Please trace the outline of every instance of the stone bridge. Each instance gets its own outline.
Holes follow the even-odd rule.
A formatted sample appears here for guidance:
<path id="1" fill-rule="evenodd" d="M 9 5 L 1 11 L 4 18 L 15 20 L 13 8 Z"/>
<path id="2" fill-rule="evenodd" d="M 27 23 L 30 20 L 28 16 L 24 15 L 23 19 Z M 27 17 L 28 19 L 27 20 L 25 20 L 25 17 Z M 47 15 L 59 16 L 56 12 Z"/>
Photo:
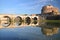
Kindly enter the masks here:
<path id="1" fill-rule="evenodd" d="M 28 16 L 22 15 L 17 15 L 9 14 L 11 15 L 7 14 L 0 14 L 0 28 L 11 28 L 20 27 L 31 26 L 35 26 L 39 24 L 39 18 L 40 20 L 39 16 L 34 16 L 26 15 Z"/>

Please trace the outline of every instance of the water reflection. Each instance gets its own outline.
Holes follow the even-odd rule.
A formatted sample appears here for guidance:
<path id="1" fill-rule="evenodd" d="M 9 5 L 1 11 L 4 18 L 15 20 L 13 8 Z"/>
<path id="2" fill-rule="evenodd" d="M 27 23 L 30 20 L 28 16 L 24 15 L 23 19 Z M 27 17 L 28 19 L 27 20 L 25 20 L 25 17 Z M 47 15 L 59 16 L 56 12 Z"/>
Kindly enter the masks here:
<path id="1" fill-rule="evenodd" d="M 43 22 L 43 24 L 37 26 L 41 27 L 41 30 L 42 34 L 46 35 L 47 36 L 51 36 L 58 33 L 60 25 L 60 23 L 48 22 Z"/>
<path id="2" fill-rule="evenodd" d="M 37 21 L 33 21 L 34 24 L 37 24 Z"/>
<path id="3" fill-rule="evenodd" d="M 30 17 L 26 17 L 25 22 L 25 24 L 26 22 L 28 26 L 31 22 L 31 21 Z"/>
<path id="4" fill-rule="evenodd" d="M 41 29 L 42 33 L 45 35 L 50 36 L 58 33 L 59 28 L 58 27 L 48 28 L 50 27 L 46 28 L 45 27 Z"/>
<path id="5" fill-rule="evenodd" d="M 37 21 L 39 20 L 35 17 L 32 19 L 34 20 L 33 23 L 35 24 L 39 23 Z"/>
<path id="6" fill-rule="evenodd" d="M 7 18 L 7 22 L 3 24 L 2 25 L 2 26 L 7 27 L 11 24 L 11 18 L 8 16 L 4 16 L 4 18 Z"/>
<path id="7" fill-rule="evenodd" d="M 32 20 L 28 17 L 27 16 L 25 22 L 20 21 L 22 20 L 22 18 L 18 16 L 17 19 L 19 21 L 14 20 L 16 21 L 16 25 L 19 26 L 20 28 L 20 25 L 24 26 L 24 25 L 27 26 L 33 26 L 37 27 L 41 28 L 42 35 L 43 34 L 47 36 L 51 36 L 58 33 L 60 25 L 60 23 L 56 22 L 57 23 L 51 22 L 41 22 L 37 21 L 36 16 L 33 20 L 35 21 L 32 21 L 34 23 L 31 23 L 31 21 Z M 26 23 L 24 24 L 22 25 L 22 23 Z M 16 18 L 15 17 L 15 19 L 16 19 Z M 19 25 L 17 25 L 17 24 L 18 24 Z M 26 25 L 26 24 L 27 24 L 28 25 Z M 33 25 L 33 24 L 34 24 L 35 25 Z M 36 26 L 36 24 L 37 24 L 37 25 Z"/>
<path id="8" fill-rule="evenodd" d="M 28 26 L 25 25 L 25 27 L 21 26 L 24 28 L 17 28 L 7 29 L 9 28 L 5 29 L 0 29 L 0 36 L 1 34 L 0 38 L 4 40 L 6 39 L 7 40 L 11 39 L 12 40 L 16 38 L 16 40 L 18 39 L 19 40 L 38 40 L 36 39 L 41 40 L 51 40 L 52 39 L 53 40 L 57 39 L 55 40 L 59 39 L 58 40 L 60 39 L 59 36 L 60 38 L 59 34 L 60 35 L 59 29 L 60 31 L 60 23 L 48 22 L 40 22 L 36 21 L 38 25 L 37 25 L 33 23 L 35 26 L 30 25 L 31 23 L 29 25 L 31 26 L 26 25 Z M 21 25 L 22 25 L 22 24 L 21 23 Z M 54 38 L 55 39 L 53 39 L 53 38 Z"/>
<path id="9" fill-rule="evenodd" d="M 16 21 L 14 22 L 18 25 L 21 25 L 22 23 L 22 18 L 19 16 L 17 16 L 14 21 Z"/>

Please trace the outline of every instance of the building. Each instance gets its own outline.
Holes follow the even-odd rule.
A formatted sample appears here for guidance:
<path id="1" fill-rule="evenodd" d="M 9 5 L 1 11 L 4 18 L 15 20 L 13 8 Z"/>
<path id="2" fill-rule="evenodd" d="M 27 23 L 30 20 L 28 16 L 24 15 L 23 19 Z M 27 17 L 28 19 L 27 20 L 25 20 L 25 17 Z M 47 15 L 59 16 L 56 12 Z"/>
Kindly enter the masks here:
<path id="1" fill-rule="evenodd" d="M 41 18 L 45 20 L 46 19 L 52 20 L 50 19 L 54 20 L 57 19 L 55 20 L 59 20 L 60 18 L 60 14 L 58 8 L 55 7 L 51 5 L 46 5 L 48 6 L 43 6 L 41 10 L 41 15 L 39 16 L 43 17 Z"/>
<path id="2" fill-rule="evenodd" d="M 59 13 L 58 8 L 55 7 L 51 5 L 46 5 L 48 6 L 43 6 L 41 10 L 41 14 L 42 14 L 45 15 L 43 14 L 55 15 L 59 15 Z"/>

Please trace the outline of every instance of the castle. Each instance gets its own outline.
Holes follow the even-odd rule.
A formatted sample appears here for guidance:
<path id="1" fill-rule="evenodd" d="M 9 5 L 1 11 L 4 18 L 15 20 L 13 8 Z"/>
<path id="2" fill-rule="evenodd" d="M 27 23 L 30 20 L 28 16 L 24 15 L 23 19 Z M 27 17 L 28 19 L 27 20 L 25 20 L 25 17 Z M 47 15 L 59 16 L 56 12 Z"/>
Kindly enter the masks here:
<path id="1" fill-rule="evenodd" d="M 60 14 L 58 8 L 55 7 L 51 5 L 46 5 L 48 6 L 44 6 L 42 7 L 40 16 L 45 19 L 52 20 L 59 20 L 60 18 Z"/>

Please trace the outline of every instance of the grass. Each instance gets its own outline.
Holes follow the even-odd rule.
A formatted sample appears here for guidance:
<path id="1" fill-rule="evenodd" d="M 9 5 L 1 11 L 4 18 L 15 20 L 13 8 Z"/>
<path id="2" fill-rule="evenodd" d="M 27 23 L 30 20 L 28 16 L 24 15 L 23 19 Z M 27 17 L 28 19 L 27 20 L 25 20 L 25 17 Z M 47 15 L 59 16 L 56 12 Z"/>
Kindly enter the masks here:
<path id="1" fill-rule="evenodd" d="M 40 20 L 43 22 L 49 22 L 60 23 L 60 20 Z"/>

